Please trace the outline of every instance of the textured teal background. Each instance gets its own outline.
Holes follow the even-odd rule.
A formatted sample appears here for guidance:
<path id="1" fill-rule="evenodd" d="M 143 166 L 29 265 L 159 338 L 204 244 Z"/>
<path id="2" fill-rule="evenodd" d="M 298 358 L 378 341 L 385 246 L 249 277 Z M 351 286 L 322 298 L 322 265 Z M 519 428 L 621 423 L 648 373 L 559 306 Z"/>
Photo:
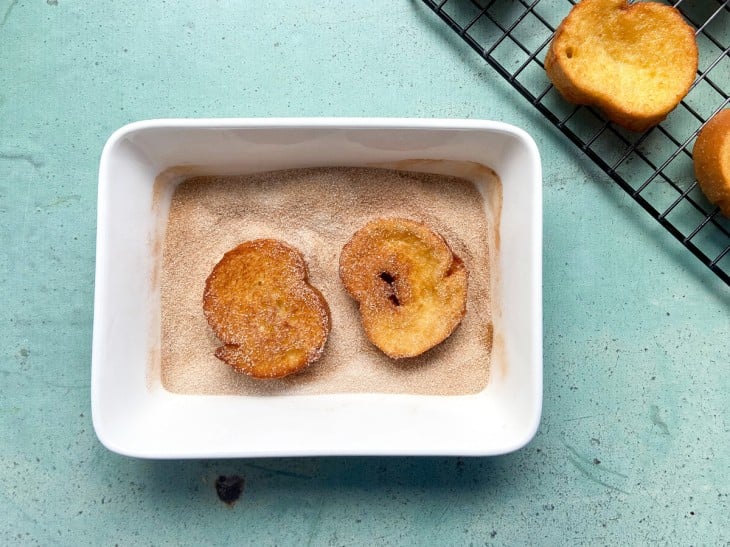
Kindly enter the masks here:
<path id="1" fill-rule="evenodd" d="M 267 1 L 0 0 L 0 543 L 102 545 L 240 543 L 257 545 L 432 544 L 720 544 L 730 542 L 730 291 L 625 196 L 418 1 Z M 545 398 L 542 424 L 534 442 L 515 454 L 490 459 L 332 458 L 159 462 L 128 459 L 108 452 L 96 441 L 90 421 L 89 392 L 97 169 L 101 148 L 111 131 L 130 121 L 154 117 L 333 116 L 465 117 L 501 120 L 526 128 L 539 144 L 544 164 L 544 254 Z M 236 473 L 246 478 L 244 494 L 233 509 L 218 501 L 214 487 L 216 476 Z"/>

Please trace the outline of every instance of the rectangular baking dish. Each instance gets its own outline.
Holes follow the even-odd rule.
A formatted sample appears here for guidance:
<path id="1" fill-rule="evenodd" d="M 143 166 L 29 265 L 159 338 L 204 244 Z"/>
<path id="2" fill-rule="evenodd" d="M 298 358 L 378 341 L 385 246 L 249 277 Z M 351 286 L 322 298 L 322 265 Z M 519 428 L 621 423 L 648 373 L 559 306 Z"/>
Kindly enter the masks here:
<path id="1" fill-rule="evenodd" d="M 93 423 L 98 438 L 109 450 L 130 456 L 150 458 L 197 458 L 329 455 L 493 455 L 511 452 L 527 444 L 538 428 L 542 403 L 542 206 L 540 157 L 533 139 L 522 130 L 501 122 L 462 120 L 316 118 L 312 119 L 193 119 L 141 121 L 122 127 L 109 138 L 102 153 L 99 170 L 97 252 L 91 392 Z M 154 236 L 165 223 L 166 208 L 155 205 L 165 196 L 154 195 L 157 175 L 174 166 L 212 174 L 241 174 L 290 168 L 390 164 L 415 159 L 477 162 L 493 169 L 502 180 L 503 196 L 495 295 L 495 339 L 502 348 L 486 388 L 475 395 L 453 396 L 406 395 L 373 393 L 258 397 L 172 394 L 164 389 L 159 378 L 160 336 L 160 297 L 159 280 L 162 252 Z"/>

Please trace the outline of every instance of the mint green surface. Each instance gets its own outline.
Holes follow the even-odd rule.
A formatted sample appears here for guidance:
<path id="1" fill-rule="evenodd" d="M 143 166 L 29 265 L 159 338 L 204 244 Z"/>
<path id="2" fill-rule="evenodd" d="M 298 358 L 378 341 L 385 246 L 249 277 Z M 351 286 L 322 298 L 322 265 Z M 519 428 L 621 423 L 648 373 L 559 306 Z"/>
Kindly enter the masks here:
<path id="1" fill-rule="evenodd" d="M 648 217 L 417 0 L 329 1 L 0 0 L 0 544 L 130 545 L 169 544 L 333 545 L 698 544 L 716 545 L 730 542 L 730 290 Z M 340 116 L 471 117 L 500 120 L 525 128 L 537 140 L 544 164 L 544 412 L 535 441 L 517 453 L 497 458 L 324 458 L 209 461 L 140 461 L 111 454 L 98 443 L 91 426 L 89 382 L 95 251 L 97 166 L 101 148 L 111 132 L 129 121 L 159 117 Z M 243 496 L 232 509 L 217 499 L 214 484 L 218 475 L 237 474 L 246 478 Z"/>

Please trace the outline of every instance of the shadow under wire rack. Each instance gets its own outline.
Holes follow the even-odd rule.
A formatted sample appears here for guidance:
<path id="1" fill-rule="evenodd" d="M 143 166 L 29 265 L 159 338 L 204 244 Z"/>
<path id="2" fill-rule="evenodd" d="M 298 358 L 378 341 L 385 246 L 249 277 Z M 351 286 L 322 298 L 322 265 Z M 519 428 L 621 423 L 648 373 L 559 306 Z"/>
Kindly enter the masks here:
<path id="1" fill-rule="evenodd" d="M 688 94 L 676 109 L 660 124 L 642 134 L 630 132 L 609 122 L 594 108 L 567 103 L 551 84 L 544 71 L 544 58 L 555 30 L 576 2 L 571 0 L 421 0 L 525 98 L 684 246 L 730 287 L 730 220 L 706 200 L 695 179 L 691 152 L 698 132 L 715 113 L 730 106 L 730 0 L 708 0 L 701 2 L 681 0 L 672 3 L 695 30 L 700 54 L 697 76 Z"/>

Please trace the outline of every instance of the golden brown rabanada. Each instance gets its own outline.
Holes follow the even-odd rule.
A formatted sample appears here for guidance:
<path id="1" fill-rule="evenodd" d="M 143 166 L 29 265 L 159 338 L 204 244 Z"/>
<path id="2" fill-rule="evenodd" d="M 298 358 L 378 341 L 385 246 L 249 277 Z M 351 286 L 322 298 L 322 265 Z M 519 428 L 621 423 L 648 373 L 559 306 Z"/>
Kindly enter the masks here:
<path id="1" fill-rule="evenodd" d="M 391 358 L 415 357 L 447 339 L 460 323 L 466 311 L 467 285 L 467 269 L 459 257 L 454 254 L 444 239 L 423 223 L 401 218 L 384 218 L 371 221 L 355 233 L 340 254 L 340 277 L 347 291 L 358 303 L 364 330 L 371 342 Z"/>
<path id="2" fill-rule="evenodd" d="M 730 109 L 724 109 L 713 116 L 702 129 L 694 145 L 693 154 L 695 174 L 700 187 L 711 203 L 718 205 L 725 216 L 730 217 Z"/>
<path id="3" fill-rule="evenodd" d="M 630 4 L 625 0 L 581 0 L 559 26 L 551 43 L 545 61 L 547 75 L 561 94 L 571 103 L 597 106 L 611 121 L 630 130 L 642 132 L 659 123 L 674 109 L 688 92 L 694 80 L 698 64 L 698 49 L 693 28 L 685 22 L 678 10 L 668 5 L 645 1 Z"/>
<path id="4" fill-rule="evenodd" d="M 321 292 L 309 284 L 306 264 L 300 252 L 287 244 L 273 239 L 260 239 L 243 243 L 225 254 L 215 266 L 206 281 L 203 300 L 203 307 L 206 318 L 216 336 L 223 344 L 215 350 L 215 355 L 238 371 L 257 378 L 280 378 L 302 370 L 321 356 L 330 330 L 330 310 Z"/>

